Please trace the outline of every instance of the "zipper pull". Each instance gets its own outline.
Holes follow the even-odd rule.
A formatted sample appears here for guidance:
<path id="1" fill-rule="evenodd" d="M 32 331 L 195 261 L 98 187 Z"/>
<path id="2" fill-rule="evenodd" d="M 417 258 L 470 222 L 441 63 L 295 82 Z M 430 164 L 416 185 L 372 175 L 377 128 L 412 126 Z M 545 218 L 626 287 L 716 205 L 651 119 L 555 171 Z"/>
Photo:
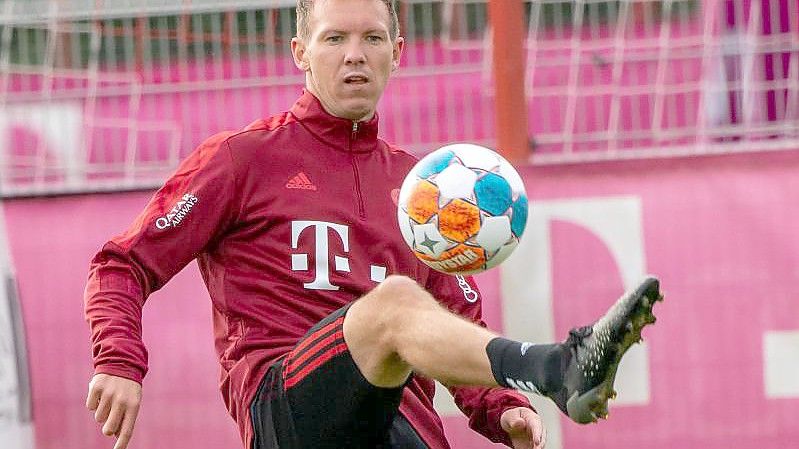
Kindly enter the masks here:
<path id="1" fill-rule="evenodd" d="M 351 136 L 351 140 L 355 140 L 356 139 L 359 128 L 359 122 L 355 121 L 353 121 Z"/>

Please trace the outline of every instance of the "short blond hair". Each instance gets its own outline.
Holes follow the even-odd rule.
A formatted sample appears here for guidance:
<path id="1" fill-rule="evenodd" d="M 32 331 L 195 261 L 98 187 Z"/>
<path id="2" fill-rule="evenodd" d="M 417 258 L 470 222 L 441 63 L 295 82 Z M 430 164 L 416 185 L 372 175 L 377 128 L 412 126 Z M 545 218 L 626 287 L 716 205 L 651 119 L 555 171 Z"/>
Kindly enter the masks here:
<path id="1" fill-rule="evenodd" d="M 310 36 L 310 27 L 309 22 L 315 0 L 297 0 L 296 10 L 297 24 L 297 36 L 303 39 L 308 39 Z M 394 4 L 394 0 L 378 0 L 387 7 L 390 19 L 389 30 L 390 40 L 395 41 L 399 35 L 399 23 L 398 18 Z"/>

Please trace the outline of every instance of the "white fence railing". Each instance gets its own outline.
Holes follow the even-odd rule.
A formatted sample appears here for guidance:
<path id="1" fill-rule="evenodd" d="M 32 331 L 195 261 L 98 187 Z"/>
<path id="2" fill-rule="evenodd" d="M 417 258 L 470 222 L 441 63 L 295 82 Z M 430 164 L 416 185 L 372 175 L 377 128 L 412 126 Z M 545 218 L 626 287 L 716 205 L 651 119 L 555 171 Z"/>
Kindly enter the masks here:
<path id="1" fill-rule="evenodd" d="M 95 190 L 142 188 L 157 185 L 200 140 L 220 130 L 238 128 L 258 118 L 286 109 L 300 91 L 303 79 L 291 60 L 287 45 L 294 32 L 293 0 L 137 0 L 0 0 L 0 195 L 8 196 Z M 796 1 L 746 2 L 735 0 L 670 0 L 572 1 L 544 0 L 526 3 L 526 79 L 532 164 L 799 148 L 799 14 Z M 397 2 L 407 46 L 401 65 L 380 106 L 382 135 L 420 155 L 452 140 L 494 144 L 495 129 L 487 0 L 402 0 Z"/>

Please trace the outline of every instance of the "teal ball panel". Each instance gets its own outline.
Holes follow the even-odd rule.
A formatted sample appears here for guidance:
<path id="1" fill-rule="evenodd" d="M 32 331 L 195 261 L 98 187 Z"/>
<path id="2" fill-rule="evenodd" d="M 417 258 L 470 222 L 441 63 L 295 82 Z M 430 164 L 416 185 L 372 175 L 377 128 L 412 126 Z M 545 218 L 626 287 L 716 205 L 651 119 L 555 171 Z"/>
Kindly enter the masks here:
<path id="1" fill-rule="evenodd" d="M 478 206 L 481 209 L 490 214 L 496 216 L 504 214 L 512 203 L 512 189 L 505 178 L 495 173 L 488 173 L 477 181 L 474 188 L 474 192 Z"/>

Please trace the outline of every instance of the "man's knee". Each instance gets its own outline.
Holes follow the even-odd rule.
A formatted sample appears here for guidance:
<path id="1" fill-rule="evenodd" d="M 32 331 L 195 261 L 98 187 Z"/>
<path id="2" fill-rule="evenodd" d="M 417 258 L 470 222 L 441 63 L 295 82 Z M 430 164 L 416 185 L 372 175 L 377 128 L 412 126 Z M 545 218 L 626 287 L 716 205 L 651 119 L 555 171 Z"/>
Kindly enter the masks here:
<path id="1" fill-rule="evenodd" d="M 425 300 L 429 294 L 411 278 L 399 275 L 393 275 L 388 277 L 376 288 L 372 291 L 384 301 L 403 300 L 402 304 L 411 301 Z"/>
<path id="2" fill-rule="evenodd" d="M 438 307 L 437 303 L 430 294 L 413 280 L 404 276 L 390 276 L 369 294 L 375 312 L 382 316 L 386 321 L 397 322 L 417 311 L 430 307 Z"/>
<path id="3" fill-rule="evenodd" d="M 424 307 L 427 302 L 435 303 L 427 292 L 411 279 L 403 276 L 390 276 L 376 288 L 351 306 L 344 323 L 344 334 L 354 360 L 364 376 L 374 385 L 383 386 L 394 386 L 402 384 L 410 371 L 410 367 L 400 358 L 397 352 L 400 338 L 407 319 L 413 311 Z"/>
<path id="4" fill-rule="evenodd" d="M 432 296 L 412 279 L 402 276 L 391 276 L 384 280 L 379 287 L 372 291 L 368 299 L 374 327 L 375 337 L 380 339 L 382 345 L 386 345 L 395 349 L 403 334 L 414 327 L 410 325 L 415 321 L 417 314 L 441 307 Z"/>

